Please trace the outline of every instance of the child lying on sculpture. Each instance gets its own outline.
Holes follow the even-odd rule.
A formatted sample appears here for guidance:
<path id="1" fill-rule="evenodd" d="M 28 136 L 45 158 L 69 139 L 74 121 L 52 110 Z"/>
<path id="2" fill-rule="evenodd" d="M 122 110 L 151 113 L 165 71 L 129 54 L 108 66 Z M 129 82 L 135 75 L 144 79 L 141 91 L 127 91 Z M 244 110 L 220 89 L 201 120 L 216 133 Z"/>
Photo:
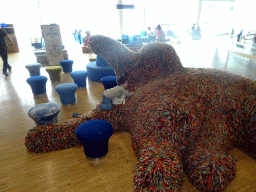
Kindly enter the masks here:
<path id="1" fill-rule="evenodd" d="M 99 103 L 96 107 L 98 110 L 98 108 L 100 109 L 111 110 L 112 108 L 113 100 L 118 100 L 119 102 L 121 97 L 123 100 L 125 96 L 130 96 L 134 94 L 133 92 L 129 93 L 126 89 L 128 88 L 128 83 L 127 76 L 128 78 L 128 73 L 125 73 L 124 75 L 118 78 L 117 79 L 117 86 L 113 88 L 105 90 L 102 94 L 102 100 L 100 105 Z M 123 103 L 122 101 L 121 103 Z"/>

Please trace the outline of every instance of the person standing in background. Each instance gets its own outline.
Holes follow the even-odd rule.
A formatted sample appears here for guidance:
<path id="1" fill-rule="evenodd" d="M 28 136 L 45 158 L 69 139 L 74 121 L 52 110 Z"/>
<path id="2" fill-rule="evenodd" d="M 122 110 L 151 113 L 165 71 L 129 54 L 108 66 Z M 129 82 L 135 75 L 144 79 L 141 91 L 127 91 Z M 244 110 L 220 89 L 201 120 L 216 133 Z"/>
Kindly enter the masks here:
<path id="1" fill-rule="evenodd" d="M 243 32 L 243 28 L 237 36 L 237 43 L 238 41 L 239 43 L 242 36 Z"/>
<path id="2" fill-rule="evenodd" d="M 2 58 L 3 62 L 3 74 L 6 76 L 10 75 L 7 72 L 7 68 L 10 72 L 12 68 L 8 63 L 8 49 L 5 39 L 6 41 L 6 37 L 11 44 L 13 47 L 13 42 L 9 35 L 8 35 L 6 31 L 0 28 L 0 54 Z"/>
<path id="3" fill-rule="evenodd" d="M 82 30 L 79 30 L 78 33 L 78 39 L 80 46 L 82 42 Z"/>
<path id="4" fill-rule="evenodd" d="M 152 32 L 150 27 L 148 27 L 147 36 L 154 36 L 154 32 Z"/>
<path id="5" fill-rule="evenodd" d="M 196 32 L 196 40 L 200 40 L 202 36 L 201 33 L 201 29 L 198 25 L 197 27 Z"/>
<path id="6" fill-rule="evenodd" d="M 192 36 L 192 40 L 196 40 L 196 25 L 194 22 L 191 28 L 190 35 Z"/>
<path id="7" fill-rule="evenodd" d="M 77 31 L 76 29 L 74 33 L 72 33 L 74 37 L 75 41 L 76 41 L 76 37 Z"/>
<path id="8" fill-rule="evenodd" d="M 89 46 L 89 39 L 91 35 L 90 36 L 90 31 L 87 30 L 86 33 L 86 35 L 84 39 L 84 46 Z"/>
<path id="9" fill-rule="evenodd" d="M 164 32 L 163 31 L 160 25 L 157 25 L 156 29 L 155 30 L 156 40 L 159 42 L 164 42 L 165 40 Z"/>
<path id="10" fill-rule="evenodd" d="M 145 37 L 149 40 L 147 41 L 150 42 L 154 40 L 155 40 L 155 35 L 153 31 L 152 32 L 150 27 L 148 27 L 147 36 Z"/>

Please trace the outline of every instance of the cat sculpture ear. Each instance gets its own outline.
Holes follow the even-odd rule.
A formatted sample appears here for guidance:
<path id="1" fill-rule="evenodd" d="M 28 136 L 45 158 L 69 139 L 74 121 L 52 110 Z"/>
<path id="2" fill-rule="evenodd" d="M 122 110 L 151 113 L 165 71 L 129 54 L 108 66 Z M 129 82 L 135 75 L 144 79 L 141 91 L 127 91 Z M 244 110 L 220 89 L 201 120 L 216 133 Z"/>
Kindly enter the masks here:
<path id="1" fill-rule="evenodd" d="M 127 47 L 120 42 L 117 41 L 109 37 L 104 36 L 100 35 L 95 35 L 90 37 L 89 42 L 89 46 L 92 51 L 97 55 L 103 58 L 112 68 L 115 72 L 117 76 L 121 76 L 123 74 L 128 70 L 130 70 L 135 67 L 136 59 L 136 53 L 127 48 Z"/>

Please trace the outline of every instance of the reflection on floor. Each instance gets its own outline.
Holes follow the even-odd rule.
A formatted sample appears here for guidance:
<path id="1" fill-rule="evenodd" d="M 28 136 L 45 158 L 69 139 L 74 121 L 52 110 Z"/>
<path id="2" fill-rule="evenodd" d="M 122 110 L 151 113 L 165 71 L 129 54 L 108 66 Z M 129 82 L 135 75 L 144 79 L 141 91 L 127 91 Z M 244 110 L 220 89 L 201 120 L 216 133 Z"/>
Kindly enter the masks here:
<path id="1" fill-rule="evenodd" d="M 209 68 L 213 68 L 228 71 L 235 74 L 241 75 L 248 78 L 256 80 L 256 53 L 255 48 L 252 44 L 248 44 L 242 48 L 237 46 L 235 40 L 237 39 L 228 38 L 230 37 L 216 37 L 215 39 L 211 40 L 191 41 L 179 44 L 173 44 L 173 46 L 176 50 L 181 60 L 184 67 Z"/>

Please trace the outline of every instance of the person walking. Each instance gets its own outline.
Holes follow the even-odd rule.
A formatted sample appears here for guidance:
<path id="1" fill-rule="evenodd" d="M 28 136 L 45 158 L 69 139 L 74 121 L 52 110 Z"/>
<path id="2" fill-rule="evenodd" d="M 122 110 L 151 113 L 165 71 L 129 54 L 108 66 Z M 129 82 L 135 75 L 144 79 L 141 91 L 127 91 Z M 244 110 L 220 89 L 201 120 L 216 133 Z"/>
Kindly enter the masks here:
<path id="1" fill-rule="evenodd" d="M 6 39 L 8 39 L 8 40 L 11 44 L 13 47 L 13 42 L 9 35 L 8 35 L 6 31 L 0 28 L 0 54 L 2 58 L 3 62 L 3 74 L 6 76 L 10 75 L 7 72 L 7 68 L 10 72 L 12 68 L 8 63 L 8 48 L 6 43 Z"/>

